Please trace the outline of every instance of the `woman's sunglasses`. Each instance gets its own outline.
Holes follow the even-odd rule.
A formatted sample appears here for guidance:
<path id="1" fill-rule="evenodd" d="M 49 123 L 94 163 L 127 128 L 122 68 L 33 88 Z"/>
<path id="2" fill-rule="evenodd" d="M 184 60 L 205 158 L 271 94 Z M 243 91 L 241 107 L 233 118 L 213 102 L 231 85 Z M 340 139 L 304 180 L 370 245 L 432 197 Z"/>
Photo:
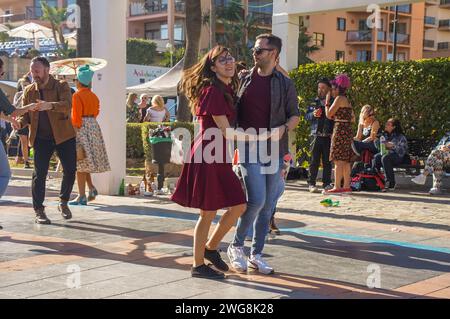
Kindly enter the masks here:
<path id="1" fill-rule="evenodd" d="M 235 58 L 233 56 L 229 55 L 225 56 L 227 57 L 220 57 L 217 59 L 218 63 L 222 65 L 226 65 L 227 63 L 231 63 L 230 64 L 235 62 Z"/>

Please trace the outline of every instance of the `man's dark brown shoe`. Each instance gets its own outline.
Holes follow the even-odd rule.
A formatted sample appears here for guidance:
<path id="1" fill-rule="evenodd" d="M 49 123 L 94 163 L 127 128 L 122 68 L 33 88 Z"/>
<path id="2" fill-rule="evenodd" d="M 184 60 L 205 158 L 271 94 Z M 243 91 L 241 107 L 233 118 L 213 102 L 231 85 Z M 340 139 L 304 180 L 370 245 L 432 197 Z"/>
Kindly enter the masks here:
<path id="1" fill-rule="evenodd" d="M 35 223 L 39 224 L 50 225 L 51 223 L 50 218 L 49 220 L 45 213 L 45 209 L 44 208 L 40 208 L 35 210 L 36 215 L 35 219 Z"/>
<path id="2" fill-rule="evenodd" d="M 67 220 L 70 220 L 72 218 L 72 214 L 70 210 L 67 202 L 60 202 L 58 205 L 58 209 L 61 213 L 62 217 Z"/>

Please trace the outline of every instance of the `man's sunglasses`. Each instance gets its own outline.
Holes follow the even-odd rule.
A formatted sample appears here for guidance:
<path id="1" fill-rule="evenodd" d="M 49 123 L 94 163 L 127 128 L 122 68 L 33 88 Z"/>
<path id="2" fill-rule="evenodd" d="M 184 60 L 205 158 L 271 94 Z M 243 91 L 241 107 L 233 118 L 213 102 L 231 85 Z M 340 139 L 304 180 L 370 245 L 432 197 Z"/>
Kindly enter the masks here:
<path id="1" fill-rule="evenodd" d="M 256 47 L 252 49 L 252 50 L 254 54 L 259 55 L 262 53 L 264 52 L 262 51 L 272 51 L 275 49 L 264 48 Z"/>

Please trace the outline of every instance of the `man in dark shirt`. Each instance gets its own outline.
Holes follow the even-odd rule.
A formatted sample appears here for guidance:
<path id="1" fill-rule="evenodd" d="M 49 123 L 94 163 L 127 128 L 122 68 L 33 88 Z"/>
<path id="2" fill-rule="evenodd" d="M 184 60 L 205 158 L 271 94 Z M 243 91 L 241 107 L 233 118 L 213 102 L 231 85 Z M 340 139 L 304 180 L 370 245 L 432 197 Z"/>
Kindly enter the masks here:
<path id="1" fill-rule="evenodd" d="M 247 144 L 242 153 L 240 149 L 240 163 L 248 197 L 247 211 L 240 218 L 237 227 L 235 236 L 227 251 L 231 265 L 235 270 L 245 272 L 248 267 L 253 268 L 264 274 L 272 274 L 275 270 L 262 259 L 262 252 L 269 229 L 269 224 L 281 190 L 284 189 L 283 158 L 289 151 L 288 142 L 288 131 L 295 129 L 299 122 L 299 114 L 297 93 L 293 82 L 276 69 L 278 57 L 282 46 L 281 39 L 271 34 L 263 34 L 257 37 L 253 51 L 255 66 L 252 70 L 241 77 L 238 93 L 238 126 L 245 130 L 251 129 L 272 131 L 272 139 L 268 150 L 269 154 L 264 154 L 265 145 L 258 145 L 254 150 L 250 150 L 251 146 Z M 248 230 L 253 224 L 254 230 L 253 242 L 250 256 L 247 260 L 243 250 L 245 238 Z M 264 155 L 269 155 L 269 161 L 264 159 Z"/>
<path id="2" fill-rule="evenodd" d="M 29 112 L 18 120 L 22 128 L 30 124 L 30 144 L 34 149 L 34 169 L 32 181 L 32 189 L 33 205 L 36 215 L 35 222 L 39 224 L 50 224 L 51 222 L 46 215 L 44 206 L 46 182 L 50 160 L 55 149 L 63 167 L 63 177 L 58 208 L 64 219 L 72 219 L 72 214 L 68 206 L 69 201 L 75 179 L 76 167 L 76 150 L 75 131 L 70 120 L 72 96 L 69 85 L 64 81 L 59 81 L 49 74 L 50 66 L 46 58 L 38 57 L 31 61 L 30 70 L 34 83 L 24 89 L 23 104 L 38 102 L 35 112 Z"/>
<path id="3" fill-rule="evenodd" d="M 331 136 L 333 131 L 334 121 L 330 120 L 326 117 L 325 106 L 325 100 L 327 95 L 331 88 L 331 84 L 327 78 L 323 78 L 318 83 L 318 96 L 308 108 L 305 118 L 311 122 L 311 159 L 308 182 L 309 186 L 309 191 L 312 193 L 318 193 L 320 192 L 316 185 L 316 180 L 321 159 L 322 160 L 323 170 L 323 175 L 322 180 L 324 189 L 328 190 L 332 188 L 331 181 L 332 165 L 330 159 Z"/>

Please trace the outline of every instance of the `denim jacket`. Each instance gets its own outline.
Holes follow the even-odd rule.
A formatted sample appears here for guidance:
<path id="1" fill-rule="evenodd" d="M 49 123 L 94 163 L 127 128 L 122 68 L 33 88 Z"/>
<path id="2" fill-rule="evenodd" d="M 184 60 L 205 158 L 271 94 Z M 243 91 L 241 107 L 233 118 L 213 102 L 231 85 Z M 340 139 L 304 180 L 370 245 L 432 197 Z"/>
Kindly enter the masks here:
<path id="1" fill-rule="evenodd" d="M 320 98 L 316 98 L 308 107 L 306 112 L 305 119 L 311 122 L 311 135 L 314 136 L 318 135 L 327 136 L 331 136 L 333 132 L 334 125 L 334 121 L 330 120 L 326 117 L 326 113 L 325 106 Z M 316 109 L 322 108 L 322 114 L 320 118 L 316 118 L 313 114 Z M 318 133 L 319 127 L 322 127 L 322 130 Z"/>
<path id="2" fill-rule="evenodd" d="M 291 117 L 300 116 L 297 92 L 294 84 L 292 80 L 286 77 L 281 73 L 275 69 L 274 69 L 271 81 L 271 99 L 270 122 L 270 128 L 275 128 L 286 124 Z M 240 100 L 251 81 L 254 73 L 258 71 L 255 67 L 251 71 L 243 75 L 239 80 L 239 87 L 237 95 L 237 106 L 238 114 L 237 125 L 239 125 L 239 108 L 242 107 Z M 286 132 L 279 142 L 279 152 L 280 158 L 289 153 L 288 135 Z"/>
<path id="3" fill-rule="evenodd" d="M 394 148 L 390 150 L 389 151 L 390 154 L 395 154 L 402 158 L 406 155 L 408 151 L 408 147 L 407 138 L 402 134 L 389 134 L 385 133 L 383 134 L 386 138 L 386 142 L 390 142 L 394 144 Z"/>

